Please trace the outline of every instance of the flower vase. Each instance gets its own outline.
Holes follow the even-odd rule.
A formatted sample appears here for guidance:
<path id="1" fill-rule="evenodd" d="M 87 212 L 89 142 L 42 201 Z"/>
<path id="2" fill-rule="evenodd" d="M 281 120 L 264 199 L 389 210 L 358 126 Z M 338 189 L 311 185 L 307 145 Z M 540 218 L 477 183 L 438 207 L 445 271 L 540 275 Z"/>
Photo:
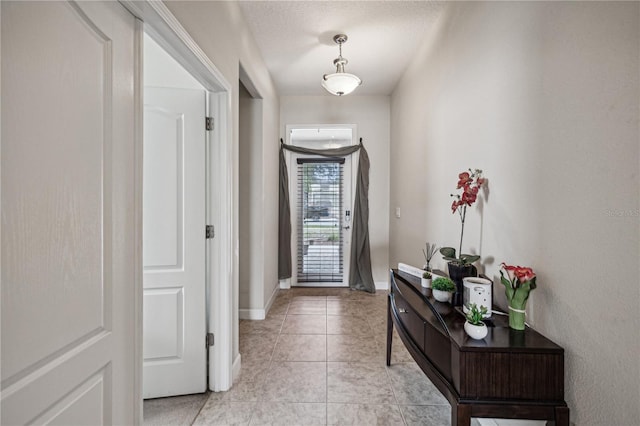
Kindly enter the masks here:
<path id="1" fill-rule="evenodd" d="M 525 314 L 526 302 L 520 306 L 520 304 L 516 304 L 512 301 L 509 305 L 509 328 L 516 330 L 525 330 Z"/>
<path id="2" fill-rule="evenodd" d="M 453 262 L 449 262 L 448 265 L 449 276 L 456 285 L 456 291 L 453 295 L 452 306 L 462 306 L 463 302 L 463 295 L 464 291 L 463 278 L 468 277 L 473 277 L 477 276 L 477 270 L 474 265 L 468 264 L 460 265 Z"/>

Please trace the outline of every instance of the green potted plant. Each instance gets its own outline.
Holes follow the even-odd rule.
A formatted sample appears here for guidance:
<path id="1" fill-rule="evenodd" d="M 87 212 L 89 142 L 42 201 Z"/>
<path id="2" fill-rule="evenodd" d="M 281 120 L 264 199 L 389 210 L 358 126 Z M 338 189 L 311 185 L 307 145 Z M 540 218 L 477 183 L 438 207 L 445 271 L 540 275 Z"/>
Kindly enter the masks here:
<path id="1" fill-rule="evenodd" d="M 449 302 L 451 295 L 456 289 L 455 283 L 451 279 L 447 277 L 439 277 L 432 281 L 432 293 L 434 297 L 437 301 L 444 302 Z"/>
<path id="2" fill-rule="evenodd" d="M 422 274 L 421 285 L 424 288 L 431 288 L 432 279 L 432 275 L 430 272 L 426 271 Z"/>
<path id="3" fill-rule="evenodd" d="M 456 284 L 457 288 L 454 297 L 454 305 L 458 306 L 462 304 L 463 285 L 462 278 L 470 276 L 477 276 L 477 269 L 471 264 L 480 258 L 480 256 L 462 253 L 462 246 L 467 207 L 472 206 L 476 201 L 479 190 L 485 182 L 485 178 L 482 177 L 482 170 L 478 169 L 473 170 L 469 168 L 469 172 L 464 172 L 459 174 L 457 188 L 463 190 L 462 194 L 450 194 L 454 199 L 451 208 L 453 213 L 458 213 L 461 221 L 461 234 L 458 252 L 454 247 L 444 247 L 440 249 L 440 252 L 448 264 L 449 275 Z"/>
<path id="4" fill-rule="evenodd" d="M 467 334 L 472 338 L 478 340 L 482 339 L 486 336 L 488 332 L 486 324 L 483 321 L 484 316 L 487 312 L 487 308 L 481 305 L 479 309 L 475 302 L 467 306 L 468 311 L 466 315 L 466 321 L 464 325 L 464 329 Z"/>
<path id="5" fill-rule="evenodd" d="M 500 272 L 502 284 L 505 286 L 509 312 L 509 327 L 516 330 L 525 330 L 525 313 L 526 303 L 529 297 L 530 291 L 536 288 L 536 275 L 530 267 L 513 266 L 502 263 Z"/>

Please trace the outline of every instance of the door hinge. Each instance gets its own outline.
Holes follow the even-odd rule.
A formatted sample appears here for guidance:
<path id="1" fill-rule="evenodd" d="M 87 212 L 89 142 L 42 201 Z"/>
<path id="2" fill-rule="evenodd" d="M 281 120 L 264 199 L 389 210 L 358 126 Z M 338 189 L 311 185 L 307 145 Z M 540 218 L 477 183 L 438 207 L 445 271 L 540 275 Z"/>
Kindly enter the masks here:
<path id="1" fill-rule="evenodd" d="M 206 338 L 206 346 L 209 347 L 213 346 L 214 344 L 214 334 L 212 333 L 207 333 Z"/>
<path id="2" fill-rule="evenodd" d="M 214 118 L 212 117 L 205 117 L 205 127 L 207 131 L 211 131 L 214 130 Z"/>
<path id="3" fill-rule="evenodd" d="M 205 230 L 206 239 L 211 239 L 215 237 L 215 233 L 214 226 L 212 225 L 206 225 L 206 232 Z"/>

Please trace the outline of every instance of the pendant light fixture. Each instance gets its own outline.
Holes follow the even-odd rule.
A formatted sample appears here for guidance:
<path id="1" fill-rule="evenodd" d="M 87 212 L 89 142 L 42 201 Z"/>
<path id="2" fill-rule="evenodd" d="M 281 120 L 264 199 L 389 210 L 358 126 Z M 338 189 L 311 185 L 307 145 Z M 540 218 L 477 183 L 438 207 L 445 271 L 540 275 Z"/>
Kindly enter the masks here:
<path id="1" fill-rule="evenodd" d="M 363 83 L 356 75 L 344 72 L 344 66 L 348 63 L 347 59 L 342 57 L 342 46 L 348 39 L 346 35 L 342 34 L 338 34 L 333 37 L 333 41 L 339 45 L 339 56 L 332 62 L 336 67 L 336 72 L 332 74 L 326 74 L 323 76 L 322 85 L 328 92 L 334 95 L 339 96 L 348 95 Z"/>

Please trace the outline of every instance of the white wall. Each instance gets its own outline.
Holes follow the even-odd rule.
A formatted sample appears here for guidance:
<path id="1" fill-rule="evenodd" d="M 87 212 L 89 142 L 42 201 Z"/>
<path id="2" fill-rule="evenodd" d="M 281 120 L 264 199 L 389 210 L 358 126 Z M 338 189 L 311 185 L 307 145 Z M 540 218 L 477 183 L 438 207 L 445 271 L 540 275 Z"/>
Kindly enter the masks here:
<path id="1" fill-rule="evenodd" d="M 239 298 L 240 318 L 255 319 L 263 319 L 265 303 L 263 292 L 264 282 L 264 234 L 261 230 L 264 210 L 262 180 L 263 169 L 262 158 L 263 149 L 262 130 L 262 100 L 253 98 L 242 83 L 239 88 L 239 206 L 239 250 L 240 256 L 239 267 Z"/>
<path id="2" fill-rule="evenodd" d="M 239 180 L 238 144 L 239 114 L 239 69 L 240 63 L 262 99 L 262 131 L 264 146 L 261 162 L 270 166 L 263 167 L 262 185 L 266 188 L 273 188 L 273 193 L 277 195 L 278 176 L 277 168 L 270 165 L 277 164 L 278 146 L 271 143 L 279 138 L 279 100 L 275 88 L 259 51 L 236 2 L 166 1 L 166 5 L 232 86 L 232 128 L 234 152 L 234 208 L 236 219 L 234 223 L 234 292 L 234 342 L 233 357 L 238 356 L 238 314 L 239 244 L 238 221 L 239 200 L 238 196 Z M 272 294 L 277 285 L 277 196 L 275 202 L 267 197 L 264 199 L 263 226 L 258 232 L 263 232 L 264 248 L 264 293 Z"/>
<path id="3" fill-rule="evenodd" d="M 280 97 L 280 125 L 281 137 L 286 140 L 286 125 L 317 124 L 356 124 L 358 137 L 363 139 L 364 146 L 369 154 L 371 163 L 370 176 L 369 201 L 370 216 L 369 221 L 371 254 L 373 278 L 377 286 L 388 286 L 389 232 L 389 182 L 390 98 L 386 96 L 362 96 L 352 95 L 341 97 L 327 96 L 292 96 Z M 277 159 L 273 164 L 277 167 Z"/>
<path id="4" fill-rule="evenodd" d="M 394 91 L 391 106 L 391 208 L 402 207 L 402 218 L 390 220 L 390 262 L 421 264 L 424 241 L 456 246 L 460 233 L 459 217 L 451 214 L 449 193 L 454 192 L 458 173 L 470 167 L 484 169 L 489 188 L 484 201 L 468 211 L 463 251 L 481 253 L 483 269 L 494 279 L 497 302 L 505 308 L 504 292 L 497 279 L 501 261 L 530 266 L 538 273 L 538 288 L 532 292 L 528 308 L 528 320 L 534 327 L 565 348 L 565 391 L 573 422 L 582 425 L 636 425 L 640 416 L 639 249 L 640 245 L 639 102 L 640 3 L 602 2 L 451 2 Z M 439 256 L 435 266 L 445 267 Z"/>

